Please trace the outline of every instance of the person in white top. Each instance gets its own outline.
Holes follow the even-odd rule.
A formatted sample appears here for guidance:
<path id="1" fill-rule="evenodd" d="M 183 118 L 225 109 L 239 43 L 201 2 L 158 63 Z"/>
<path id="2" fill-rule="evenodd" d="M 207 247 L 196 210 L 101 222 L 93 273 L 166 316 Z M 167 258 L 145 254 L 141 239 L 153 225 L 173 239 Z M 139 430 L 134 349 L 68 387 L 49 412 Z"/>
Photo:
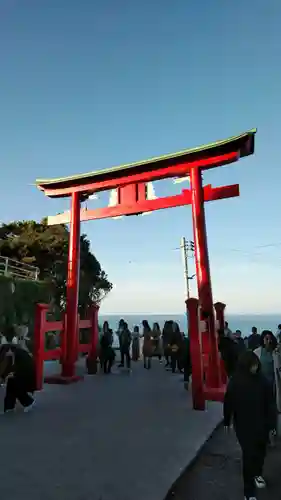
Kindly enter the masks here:
<path id="1" fill-rule="evenodd" d="M 279 324 L 278 327 L 276 334 L 276 339 L 277 337 L 278 344 L 281 344 L 281 324 Z"/>

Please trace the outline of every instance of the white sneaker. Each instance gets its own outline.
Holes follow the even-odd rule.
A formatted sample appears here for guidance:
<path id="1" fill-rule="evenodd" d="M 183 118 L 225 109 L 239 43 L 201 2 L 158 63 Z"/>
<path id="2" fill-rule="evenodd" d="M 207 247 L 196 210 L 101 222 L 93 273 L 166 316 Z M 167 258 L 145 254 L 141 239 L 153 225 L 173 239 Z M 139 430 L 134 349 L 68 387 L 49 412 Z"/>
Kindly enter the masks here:
<path id="1" fill-rule="evenodd" d="M 33 409 L 35 405 L 35 399 L 30 405 L 24 408 L 24 412 L 27 413 Z"/>
<path id="2" fill-rule="evenodd" d="M 255 484 L 258 489 L 262 489 L 266 488 L 266 483 L 263 477 L 262 476 L 258 476 L 256 477 L 255 478 Z"/>
<path id="3" fill-rule="evenodd" d="M 248 497 L 250 498 L 245 497 L 245 500 L 257 500 L 257 498 L 255 497 Z"/>

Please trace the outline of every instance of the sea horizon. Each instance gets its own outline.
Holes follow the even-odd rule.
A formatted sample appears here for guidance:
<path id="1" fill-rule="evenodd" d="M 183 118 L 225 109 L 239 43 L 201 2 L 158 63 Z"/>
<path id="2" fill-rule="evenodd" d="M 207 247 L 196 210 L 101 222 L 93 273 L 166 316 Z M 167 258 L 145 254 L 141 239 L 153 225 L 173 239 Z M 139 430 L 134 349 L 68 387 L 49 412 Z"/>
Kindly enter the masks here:
<path id="1" fill-rule="evenodd" d="M 127 322 L 130 329 L 133 329 L 134 326 L 141 326 L 142 320 L 147 319 L 151 327 L 155 321 L 163 328 L 165 321 L 170 320 L 176 321 L 179 325 L 182 331 L 187 332 L 187 316 L 183 313 L 167 313 L 163 314 L 151 313 L 101 313 L 99 316 L 99 323 L 102 325 L 103 321 L 108 321 L 112 329 L 116 331 L 119 322 L 121 318 Z M 252 327 L 255 326 L 258 330 L 260 332 L 266 329 L 271 330 L 274 334 L 277 330 L 278 324 L 281 323 L 281 313 L 274 313 L 260 314 L 256 313 L 250 314 L 245 313 L 237 314 L 231 313 L 233 314 L 226 314 L 226 321 L 228 321 L 230 328 L 234 331 L 237 329 L 241 330 L 243 336 L 248 336 L 251 332 Z"/>

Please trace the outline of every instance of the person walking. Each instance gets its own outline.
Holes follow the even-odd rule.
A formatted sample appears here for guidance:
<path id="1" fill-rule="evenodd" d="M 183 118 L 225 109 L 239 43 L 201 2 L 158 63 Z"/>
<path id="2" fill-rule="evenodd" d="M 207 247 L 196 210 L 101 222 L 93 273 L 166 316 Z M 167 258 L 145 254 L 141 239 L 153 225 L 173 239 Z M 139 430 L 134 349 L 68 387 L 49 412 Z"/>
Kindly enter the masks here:
<path id="1" fill-rule="evenodd" d="M 33 408 L 35 401 L 33 395 L 36 388 L 36 383 L 35 366 L 33 358 L 29 352 L 14 344 L 6 344 L 0 347 L 0 378 L 6 382 L 6 392 L 4 400 L 4 413 L 13 412 L 15 409 L 17 399 L 23 407 L 25 412 L 29 411 Z"/>
<path id="2" fill-rule="evenodd" d="M 244 491 L 245 500 L 256 500 L 256 492 L 257 488 L 266 488 L 266 483 L 263 477 L 263 469 L 266 453 L 269 433 L 273 431 L 275 422 L 273 399 L 272 393 L 266 380 L 262 373 L 259 358 L 251 351 L 246 351 L 241 356 L 238 363 L 236 372 L 230 380 L 227 388 L 224 400 L 224 422 L 225 430 L 228 431 L 232 422 L 234 427 L 235 432 L 242 451 Z"/>

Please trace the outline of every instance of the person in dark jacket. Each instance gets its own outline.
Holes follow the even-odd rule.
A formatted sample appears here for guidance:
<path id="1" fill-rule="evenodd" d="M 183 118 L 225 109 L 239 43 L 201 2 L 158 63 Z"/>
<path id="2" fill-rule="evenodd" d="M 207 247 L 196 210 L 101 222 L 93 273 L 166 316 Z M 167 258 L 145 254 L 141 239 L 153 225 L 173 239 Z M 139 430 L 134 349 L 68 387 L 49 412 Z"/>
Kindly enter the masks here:
<path id="1" fill-rule="evenodd" d="M 259 358 L 251 351 L 246 351 L 239 359 L 236 372 L 229 382 L 224 399 L 224 424 L 226 431 L 230 427 L 232 420 L 236 435 L 242 450 L 243 464 L 244 494 L 246 500 L 256 500 L 256 488 L 264 488 L 266 484 L 263 478 L 263 467 L 265 459 L 269 433 L 274 430 L 274 404 L 271 391 L 262 373 Z"/>
<path id="2" fill-rule="evenodd" d="M 36 387 L 35 365 L 33 358 L 29 352 L 19 346 L 10 344 L 6 344 L 0 348 L 0 378 L 6 382 L 6 393 L 4 401 L 4 411 L 5 413 L 13 411 L 15 408 L 17 399 L 23 407 L 25 411 L 29 411 L 33 406 L 35 402 L 33 397 Z"/>
<path id="3" fill-rule="evenodd" d="M 191 362 L 190 347 L 190 343 L 189 338 L 185 336 L 183 339 L 183 343 L 184 347 L 183 350 L 182 365 L 184 373 L 184 386 L 187 391 L 189 388 L 189 382 L 192 371 Z"/>
<path id="4" fill-rule="evenodd" d="M 237 346 L 237 348 L 238 356 L 240 356 L 244 351 L 245 353 L 246 347 L 245 342 L 243 338 L 242 339 L 242 334 L 241 330 L 236 330 L 232 337 Z"/>
<path id="5" fill-rule="evenodd" d="M 172 333 L 170 339 L 170 343 L 169 345 L 170 349 L 171 363 L 172 373 L 175 373 L 177 369 L 182 373 L 181 360 L 183 349 L 183 336 L 180 330 L 178 323 L 174 322 L 173 321 L 172 329 Z"/>
<path id="6" fill-rule="evenodd" d="M 248 341 L 248 349 L 252 350 L 253 351 L 259 347 L 261 342 L 261 336 L 257 333 L 257 329 L 254 325 L 252 328 L 252 334 L 249 336 Z"/>
<path id="7" fill-rule="evenodd" d="M 171 353 L 170 344 L 171 338 L 173 334 L 173 320 L 169 320 L 165 322 L 164 327 L 162 333 L 162 342 L 164 353 L 164 355 L 166 362 L 165 368 L 168 369 L 171 367 Z"/>
<path id="8" fill-rule="evenodd" d="M 115 355 L 114 351 L 112 347 L 113 341 L 113 333 L 109 326 L 108 322 L 106 320 L 103 325 L 103 331 L 102 335 L 100 339 L 100 353 L 101 365 L 105 374 L 111 373 L 111 369 L 114 361 Z"/>
<path id="9" fill-rule="evenodd" d="M 126 366 L 129 371 L 131 367 L 130 347 L 132 338 L 131 333 L 126 322 L 124 322 L 123 325 L 123 330 L 121 331 L 120 338 L 120 344 L 121 362 L 119 366 L 120 367 L 124 367 L 124 363 L 126 359 Z"/>
<path id="10" fill-rule="evenodd" d="M 222 359 L 224 363 L 226 373 L 229 379 L 235 371 L 238 360 L 239 354 L 237 345 L 231 337 L 226 336 L 224 330 L 222 329 L 218 331 L 218 348 Z"/>

